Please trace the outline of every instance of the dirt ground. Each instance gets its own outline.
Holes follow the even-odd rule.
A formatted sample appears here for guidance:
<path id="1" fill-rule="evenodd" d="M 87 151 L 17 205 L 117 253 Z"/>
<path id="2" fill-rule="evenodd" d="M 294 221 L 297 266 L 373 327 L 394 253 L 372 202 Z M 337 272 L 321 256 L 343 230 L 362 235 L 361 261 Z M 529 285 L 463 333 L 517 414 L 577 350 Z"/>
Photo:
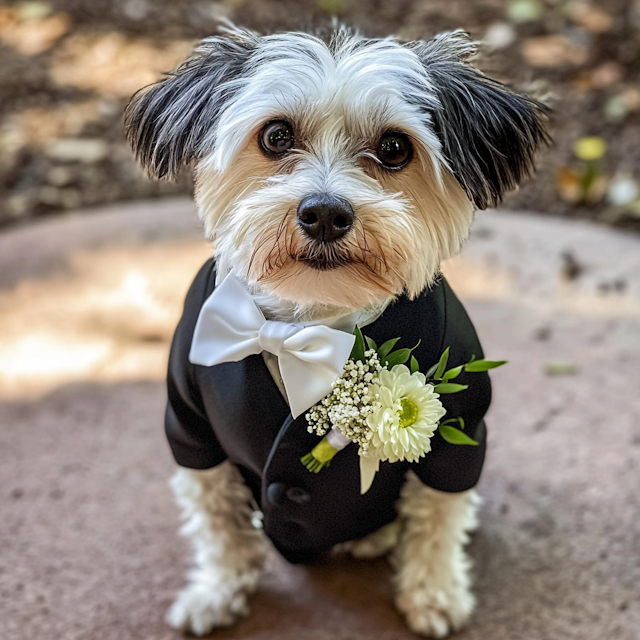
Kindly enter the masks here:
<path id="1" fill-rule="evenodd" d="M 554 146 L 540 153 L 538 177 L 506 200 L 507 206 L 573 217 L 587 217 L 640 230 L 640 0 L 494 0 L 307 0 L 39 0 L 16 3 L 0 3 L 0 223 L 19 222 L 65 210 L 127 199 L 190 193 L 190 177 L 185 174 L 177 184 L 152 182 L 137 168 L 123 139 L 121 115 L 130 94 L 172 68 L 187 55 L 196 40 L 211 33 L 221 16 L 262 32 L 311 27 L 334 14 L 372 36 L 396 34 L 403 39 L 423 38 L 446 29 L 463 28 L 488 43 L 479 66 L 498 78 L 547 97 L 554 108 L 553 125 Z M 582 138 L 595 136 L 607 143 L 595 165 L 596 179 L 584 186 L 586 163 L 577 157 L 573 146 Z"/>

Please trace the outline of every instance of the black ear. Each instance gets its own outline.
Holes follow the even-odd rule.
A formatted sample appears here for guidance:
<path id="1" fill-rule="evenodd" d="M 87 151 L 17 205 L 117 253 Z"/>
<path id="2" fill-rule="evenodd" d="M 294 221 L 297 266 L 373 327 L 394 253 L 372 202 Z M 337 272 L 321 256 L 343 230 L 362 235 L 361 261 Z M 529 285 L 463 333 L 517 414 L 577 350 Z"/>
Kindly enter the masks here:
<path id="1" fill-rule="evenodd" d="M 213 36 L 202 41 L 196 49 L 193 56 L 181 64 L 179 68 L 161 81 L 140 90 L 132 98 L 125 111 L 125 129 L 127 138 L 136 156 L 152 177 L 173 179 L 179 170 L 202 153 L 211 141 L 210 135 L 226 102 L 236 93 L 238 84 L 231 82 L 242 74 L 251 55 L 258 43 L 258 36 L 251 32 L 234 28 L 221 35 Z"/>
<path id="2" fill-rule="evenodd" d="M 506 191 L 513 189 L 534 171 L 534 154 L 541 143 L 550 141 L 546 129 L 548 110 L 543 104 L 500 83 L 489 78 L 468 64 L 467 60 L 476 53 L 476 47 L 467 33 L 457 31 L 442 34 L 428 41 L 414 42 L 407 45 L 419 56 L 434 87 L 441 107 L 430 110 L 437 134 L 443 146 L 443 151 L 455 176 L 477 207 L 483 209 L 498 204 Z"/>

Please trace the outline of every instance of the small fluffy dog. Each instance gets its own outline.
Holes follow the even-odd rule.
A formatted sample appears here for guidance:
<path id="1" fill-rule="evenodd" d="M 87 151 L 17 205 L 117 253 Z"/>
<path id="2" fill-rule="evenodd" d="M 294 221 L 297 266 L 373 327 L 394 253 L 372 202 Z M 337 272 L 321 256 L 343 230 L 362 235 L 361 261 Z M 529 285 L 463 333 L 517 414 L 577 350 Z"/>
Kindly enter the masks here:
<path id="1" fill-rule="evenodd" d="M 171 354 L 167 432 L 180 468 L 171 482 L 196 554 L 188 585 L 167 614 L 173 627 L 202 636 L 248 613 L 248 597 L 256 588 L 265 557 L 267 537 L 290 561 L 303 562 L 334 546 L 363 558 L 390 552 L 396 571 L 397 605 L 414 632 L 440 638 L 464 625 L 474 609 L 469 562 L 463 548 L 475 524 L 478 499 L 473 491 L 484 456 L 484 416 L 490 397 L 486 373 L 470 383 L 483 391 L 468 396 L 452 415 L 466 415 L 467 432 L 483 442 L 477 453 L 451 453 L 436 437 L 424 464 L 383 464 L 370 492 L 361 497 L 357 489 L 357 455 L 348 448 L 317 476 L 304 469 L 299 458 L 319 439 L 307 433 L 303 415 L 294 421 L 278 388 L 277 371 L 259 356 L 211 367 L 188 364 L 188 347 L 201 303 L 231 270 L 240 279 L 268 320 L 302 323 L 366 312 L 370 318 L 391 316 L 405 327 L 381 339 L 423 337 L 419 361 L 429 367 L 443 344 L 446 323 L 457 314 L 474 349 L 480 349 L 467 316 L 439 274 L 440 261 L 456 254 L 468 235 L 475 210 L 493 206 L 532 172 L 534 152 L 547 137 L 545 108 L 535 100 L 490 79 L 468 64 L 477 47 L 464 32 L 444 33 L 430 40 L 401 43 L 395 38 L 367 39 L 344 27 L 323 36 L 296 32 L 263 36 L 232 26 L 200 43 L 193 56 L 163 80 L 135 94 L 126 112 L 127 136 L 140 162 L 155 178 L 173 178 L 184 165 L 194 163 L 197 208 L 213 247 L 213 259 L 202 269 L 190 291 Z M 448 311 L 430 316 L 442 300 Z"/>

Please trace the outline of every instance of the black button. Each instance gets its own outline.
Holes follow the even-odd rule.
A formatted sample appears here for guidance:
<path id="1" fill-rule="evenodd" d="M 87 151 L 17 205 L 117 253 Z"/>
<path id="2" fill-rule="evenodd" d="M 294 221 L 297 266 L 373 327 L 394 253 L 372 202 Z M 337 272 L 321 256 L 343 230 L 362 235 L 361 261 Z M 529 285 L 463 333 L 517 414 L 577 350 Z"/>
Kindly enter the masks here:
<path id="1" fill-rule="evenodd" d="M 297 503 L 302 504 L 306 503 L 310 501 L 311 497 L 305 490 L 299 487 L 291 487 L 286 491 L 286 495 L 288 499 Z"/>
<path id="2" fill-rule="evenodd" d="M 266 493 L 268 501 L 273 505 L 277 505 L 282 503 L 286 487 L 283 483 L 275 482 L 268 485 Z"/>

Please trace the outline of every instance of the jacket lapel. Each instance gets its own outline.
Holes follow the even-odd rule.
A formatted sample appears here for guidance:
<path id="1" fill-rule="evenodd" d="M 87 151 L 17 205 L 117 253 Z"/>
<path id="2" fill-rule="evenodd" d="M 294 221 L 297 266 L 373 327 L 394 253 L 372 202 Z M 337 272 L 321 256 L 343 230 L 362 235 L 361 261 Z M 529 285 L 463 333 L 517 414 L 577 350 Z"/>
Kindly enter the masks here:
<path id="1" fill-rule="evenodd" d="M 291 415 L 288 407 L 269 371 L 261 355 L 252 355 L 239 362 L 231 362 L 204 368 L 202 375 L 207 377 L 206 383 L 202 388 L 207 388 L 207 395 L 203 398 L 215 433 L 231 460 L 250 469 L 260 477 L 269 453 L 283 424 Z"/>

